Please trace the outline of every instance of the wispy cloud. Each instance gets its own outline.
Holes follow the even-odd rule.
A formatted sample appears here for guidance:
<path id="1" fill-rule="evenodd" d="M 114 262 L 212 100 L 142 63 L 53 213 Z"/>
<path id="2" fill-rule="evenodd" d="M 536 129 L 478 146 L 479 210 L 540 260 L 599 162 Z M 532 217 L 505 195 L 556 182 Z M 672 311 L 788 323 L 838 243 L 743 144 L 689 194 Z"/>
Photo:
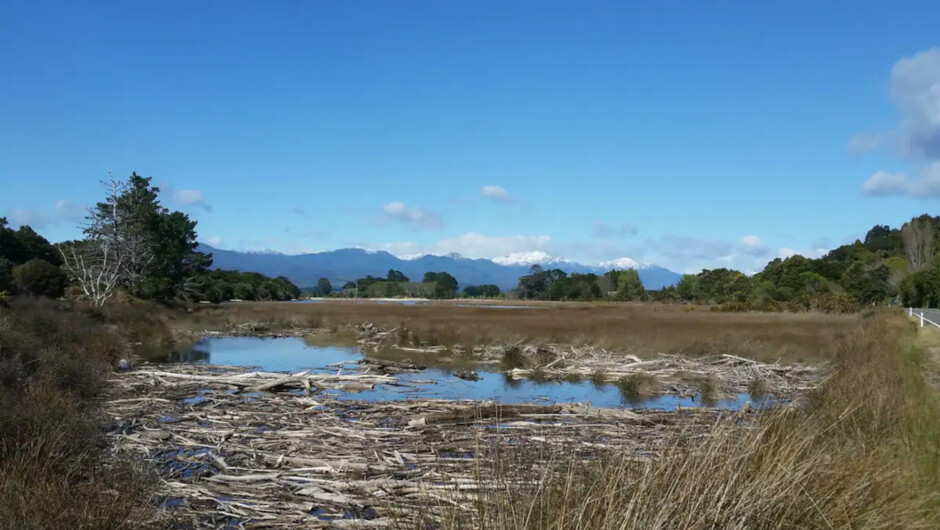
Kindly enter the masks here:
<path id="1" fill-rule="evenodd" d="M 443 226 L 443 222 L 442 217 L 438 213 L 419 207 L 409 207 L 403 203 L 397 201 L 384 204 L 382 208 L 383 215 L 390 220 L 402 223 L 414 230 L 440 230 Z"/>
<path id="2" fill-rule="evenodd" d="M 940 198 L 940 162 L 934 162 L 924 168 L 919 179 L 909 180 L 905 174 L 882 171 L 878 171 L 871 175 L 862 185 L 862 193 L 871 197 L 906 196 L 922 199 L 935 198 Z"/>
<path id="3" fill-rule="evenodd" d="M 211 212 L 212 208 L 206 199 L 205 193 L 201 190 L 193 189 L 182 189 L 180 190 L 174 190 L 172 196 L 174 201 L 181 205 L 201 208 L 207 211 Z"/>
<path id="4" fill-rule="evenodd" d="M 222 244 L 223 240 L 220 236 L 216 235 L 208 236 L 199 239 L 204 243 L 210 246 L 218 248 Z"/>
<path id="5" fill-rule="evenodd" d="M 591 227 L 592 236 L 599 238 L 607 238 L 621 236 L 633 236 L 637 234 L 638 230 L 636 226 L 629 224 L 624 224 L 614 227 L 602 221 L 593 221 Z"/>
<path id="6" fill-rule="evenodd" d="M 440 254 L 457 253 L 468 258 L 491 258 L 524 252 L 549 251 L 553 248 L 553 241 L 549 236 L 541 235 L 522 235 L 492 236 L 478 232 L 472 231 L 455 237 L 442 239 L 427 245 L 418 244 L 413 242 L 397 242 L 373 244 L 359 244 L 363 247 L 376 250 L 384 250 L 399 256 L 410 256 L 424 254 Z"/>
<path id="7" fill-rule="evenodd" d="M 87 213 L 85 208 L 69 200 L 61 199 L 55 202 L 54 212 L 58 218 L 69 221 L 79 221 L 85 217 Z"/>
<path id="8" fill-rule="evenodd" d="M 875 151 L 889 143 L 892 139 L 894 135 L 890 132 L 882 133 L 872 133 L 866 132 L 857 134 L 850 139 L 847 146 L 848 151 L 853 154 L 859 155 Z"/>
<path id="9" fill-rule="evenodd" d="M 895 129 L 883 132 L 858 134 L 849 141 L 849 150 L 857 154 L 889 146 L 918 176 L 910 179 L 904 172 L 883 170 L 875 172 L 862 184 L 862 193 L 871 197 L 904 196 L 919 198 L 940 198 L 940 47 L 933 47 L 898 60 L 893 66 L 891 73 L 891 96 L 901 117 Z"/>
<path id="10" fill-rule="evenodd" d="M 819 258 L 825 255 L 831 249 L 823 248 L 795 249 L 787 247 L 783 247 L 778 250 L 779 257 L 785 259 L 793 256 L 798 255 L 808 258 Z"/>
<path id="11" fill-rule="evenodd" d="M 768 245 L 759 237 L 755 235 L 747 235 L 742 237 L 741 242 L 744 252 L 749 255 L 756 257 L 765 257 L 770 255 L 771 251 Z"/>
<path id="12" fill-rule="evenodd" d="M 49 209 L 28 209 L 20 208 L 14 209 L 8 214 L 8 219 L 12 226 L 17 227 L 27 225 L 35 229 L 40 229 L 62 223 L 77 223 L 83 219 L 86 213 L 85 208 L 71 201 L 64 199 L 60 199 L 54 203 L 53 207 Z"/>
<path id="13" fill-rule="evenodd" d="M 514 198 L 510 195 L 506 189 L 500 186 L 494 185 L 487 185 L 482 187 L 481 191 L 481 195 L 488 200 L 499 203 L 508 204 L 514 202 Z"/>
<path id="14" fill-rule="evenodd" d="M 17 227 L 27 225 L 35 229 L 41 229 L 47 227 L 52 221 L 52 216 L 46 211 L 31 209 L 15 208 L 9 214 L 8 219 L 13 227 Z"/>
<path id="15" fill-rule="evenodd" d="M 894 65 L 891 75 L 892 94 L 901 115 L 899 130 L 902 146 L 908 154 L 933 159 L 940 159 L 940 47 L 933 47 L 900 60 Z"/>

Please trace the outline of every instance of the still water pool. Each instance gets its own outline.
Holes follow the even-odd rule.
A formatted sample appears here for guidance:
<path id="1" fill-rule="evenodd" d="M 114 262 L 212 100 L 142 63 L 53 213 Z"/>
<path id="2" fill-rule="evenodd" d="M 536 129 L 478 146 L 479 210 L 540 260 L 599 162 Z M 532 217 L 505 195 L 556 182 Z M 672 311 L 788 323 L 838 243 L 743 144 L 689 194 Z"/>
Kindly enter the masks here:
<path id="1" fill-rule="evenodd" d="M 503 403 L 588 403 L 600 407 L 617 407 L 671 410 L 678 406 L 687 407 L 702 406 L 698 400 L 671 395 L 641 400 L 626 400 L 615 385 L 597 385 L 589 382 L 513 380 L 502 373 L 479 371 L 479 381 L 468 381 L 455 377 L 450 369 L 428 368 L 420 372 L 397 374 L 398 385 L 378 385 L 372 390 L 348 393 L 329 389 L 322 394 L 340 399 L 374 401 L 389 401 L 413 399 L 478 400 L 491 400 Z M 357 369 L 355 363 L 365 357 L 358 349 L 307 344 L 302 338 L 213 337 L 202 339 L 186 352 L 172 355 L 168 361 L 230 366 L 255 367 L 263 371 L 292 372 L 308 370 L 314 373 L 334 373 L 343 366 L 346 373 Z M 725 409 L 737 409 L 750 399 L 745 393 L 730 399 L 720 401 L 713 405 Z"/>

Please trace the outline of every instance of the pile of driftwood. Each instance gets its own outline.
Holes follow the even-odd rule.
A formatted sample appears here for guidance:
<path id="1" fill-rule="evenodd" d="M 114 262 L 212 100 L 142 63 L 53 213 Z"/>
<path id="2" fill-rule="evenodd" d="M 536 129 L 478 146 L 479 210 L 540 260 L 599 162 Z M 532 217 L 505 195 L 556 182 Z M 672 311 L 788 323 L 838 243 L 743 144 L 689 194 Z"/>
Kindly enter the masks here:
<path id="1" fill-rule="evenodd" d="M 577 346 L 554 344 L 532 345 L 502 345 L 480 346 L 467 349 L 460 346 L 400 346 L 393 339 L 401 328 L 383 331 L 370 324 L 359 326 L 362 343 L 369 355 L 380 358 L 390 350 L 399 358 L 403 355 L 432 356 L 443 362 L 470 362 L 496 369 L 506 369 L 510 376 L 517 379 L 534 378 L 545 380 L 568 380 L 589 379 L 601 383 L 617 383 L 640 373 L 655 381 L 658 392 L 690 396 L 696 394 L 702 381 L 706 381 L 721 389 L 722 394 L 746 393 L 758 386 L 765 392 L 780 397 L 798 395 L 817 386 L 826 366 L 817 365 L 768 363 L 727 354 L 701 357 L 661 354 L 644 359 L 631 354 L 610 351 L 592 346 Z M 507 354 L 511 354 L 513 364 L 520 366 L 506 367 Z"/>
<path id="2" fill-rule="evenodd" d="M 490 472 L 507 453 L 537 475 L 558 455 L 589 459 L 608 449 L 643 460 L 654 457 L 680 433 L 707 432 L 724 415 L 735 422 L 748 412 L 729 413 L 706 409 L 670 412 L 595 408 L 583 405 L 501 405 L 483 402 L 409 401 L 379 403 L 336 399 L 317 395 L 317 389 L 386 384 L 391 376 L 380 374 L 272 374 L 237 370 L 177 365 L 170 369 L 165 366 L 146 366 L 114 376 L 113 396 L 104 406 L 116 426 L 111 434 L 117 454 L 151 460 L 163 477 L 161 492 L 166 522 L 196 528 L 238 527 L 385 527 L 397 521 L 434 520 L 446 514 L 473 517 L 476 496 L 498 486 Z"/>
<path id="3" fill-rule="evenodd" d="M 516 368 L 508 371 L 513 378 L 537 377 L 547 379 L 589 378 L 593 380 L 615 383 L 640 373 L 657 381 L 662 392 L 686 395 L 697 392 L 696 386 L 707 379 L 727 393 L 745 393 L 759 385 L 766 392 L 781 397 L 802 393 L 816 386 L 822 372 L 819 366 L 791 364 L 766 363 L 731 355 L 722 355 L 697 358 L 662 354 L 645 360 L 632 355 L 614 354 L 604 351 L 599 352 L 593 348 L 565 349 L 552 346 L 549 350 L 556 360 L 534 368 Z"/>
<path id="4" fill-rule="evenodd" d="M 705 381 L 717 388 L 722 396 L 748 392 L 757 387 L 767 394 L 785 398 L 799 395 L 817 386 L 826 371 L 826 365 L 768 363 L 727 354 L 703 357 L 661 354 L 641 359 L 634 355 L 586 345 L 538 344 L 491 345 L 467 347 L 459 345 L 414 345 L 409 343 L 407 321 L 392 329 L 383 329 L 371 323 L 363 323 L 353 328 L 364 353 L 383 368 L 399 365 L 420 368 L 420 364 L 466 369 L 457 373 L 458 377 L 473 380 L 476 374 L 465 368 L 475 366 L 493 370 L 504 370 L 515 379 L 569 380 L 588 379 L 600 383 L 621 383 L 624 379 L 640 374 L 655 381 L 655 392 L 689 397 L 698 393 L 701 383 Z M 329 336 L 329 331 L 324 329 L 295 328 L 272 330 L 262 323 L 243 323 L 223 332 L 214 331 L 190 332 L 190 341 L 196 337 L 251 336 L 273 337 L 290 337 Z M 354 389 L 358 384 L 379 384 L 388 381 L 348 379 L 323 382 L 326 388 Z M 507 367 L 506 359 L 511 352 L 513 360 Z"/>

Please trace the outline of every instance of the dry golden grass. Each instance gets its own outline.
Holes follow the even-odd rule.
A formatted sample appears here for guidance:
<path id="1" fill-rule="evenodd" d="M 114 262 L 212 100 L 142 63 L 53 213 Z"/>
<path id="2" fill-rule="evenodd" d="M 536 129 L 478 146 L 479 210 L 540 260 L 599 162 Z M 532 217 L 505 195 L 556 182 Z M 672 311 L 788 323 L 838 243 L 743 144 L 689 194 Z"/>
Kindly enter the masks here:
<path id="1" fill-rule="evenodd" d="M 835 374 L 804 404 L 736 422 L 721 422 L 707 438 L 681 438 L 652 462 L 639 462 L 628 456 L 606 453 L 589 463 L 566 458 L 560 450 L 555 472 L 534 476 L 521 455 L 505 453 L 492 468 L 481 469 L 481 476 L 497 480 L 502 487 L 482 493 L 472 518 L 455 511 L 443 528 L 540 529 L 795 529 L 923 529 L 940 527 L 940 404 L 936 389 L 925 382 L 923 351 L 912 345 L 913 326 L 903 316 L 886 314 L 867 320 L 835 345 Z"/>
<path id="2" fill-rule="evenodd" d="M 126 328 L 103 313 L 78 310 L 63 310 L 57 301 L 23 299 L 14 300 L 11 307 L 0 307 L 0 529 L 90 528 L 103 529 L 140 528 L 149 511 L 149 482 L 135 464 L 106 462 L 105 418 L 101 417 L 97 405 L 113 361 L 127 353 L 129 342 L 119 330 Z M 143 338 L 143 325 L 138 323 L 130 334 L 137 340 Z"/>
<path id="3" fill-rule="evenodd" d="M 847 335 L 859 323 L 859 315 L 759 313 L 725 313 L 698 309 L 690 312 L 685 306 L 641 304 L 578 304 L 542 305 L 534 309 L 503 309 L 457 306 L 453 304 L 412 305 L 338 302 L 311 303 L 237 303 L 197 308 L 184 324 L 194 329 L 222 329 L 246 322 L 262 322 L 275 328 L 310 327 L 342 328 L 351 324 L 370 322 L 384 328 L 392 328 L 404 323 L 416 341 L 423 344 L 453 344 L 476 345 L 498 343 L 555 343 L 596 346 L 616 351 L 646 355 L 658 352 L 697 355 L 728 353 L 764 360 L 803 361 L 831 360 L 836 355 L 831 346 Z"/>

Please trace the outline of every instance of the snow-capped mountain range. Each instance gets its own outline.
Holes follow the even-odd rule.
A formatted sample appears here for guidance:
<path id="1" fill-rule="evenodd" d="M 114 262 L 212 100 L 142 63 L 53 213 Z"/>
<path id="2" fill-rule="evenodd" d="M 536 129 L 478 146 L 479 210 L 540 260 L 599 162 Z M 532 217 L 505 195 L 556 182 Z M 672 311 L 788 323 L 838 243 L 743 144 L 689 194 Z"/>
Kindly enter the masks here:
<path id="1" fill-rule="evenodd" d="M 436 255 L 429 254 L 398 257 L 387 252 L 350 248 L 309 254 L 289 255 L 273 252 L 242 252 L 218 249 L 203 244 L 199 250 L 213 254 L 214 267 L 262 273 L 271 276 L 285 276 L 301 287 L 314 286 L 319 278 L 328 278 L 335 286 L 368 275 L 384 277 L 391 268 L 400 271 L 413 280 L 419 281 L 426 272 L 448 272 L 458 279 L 461 285 L 495 284 L 505 290 L 516 287 L 520 276 L 528 273 L 531 266 L 537 264 L 545 268 L 557 268 L 569 273 L 592 273 L 601 274 L 612 269 L 637 269 L 645 288 L 659 289 L 677 282 L 681 275 L 667 269 L 628 258 L 624 258 L 592 264 L 583 264 L 558 258 L 541 251 L 515 253 L 491 259 L 466 258 L 458 254 Z"/>

